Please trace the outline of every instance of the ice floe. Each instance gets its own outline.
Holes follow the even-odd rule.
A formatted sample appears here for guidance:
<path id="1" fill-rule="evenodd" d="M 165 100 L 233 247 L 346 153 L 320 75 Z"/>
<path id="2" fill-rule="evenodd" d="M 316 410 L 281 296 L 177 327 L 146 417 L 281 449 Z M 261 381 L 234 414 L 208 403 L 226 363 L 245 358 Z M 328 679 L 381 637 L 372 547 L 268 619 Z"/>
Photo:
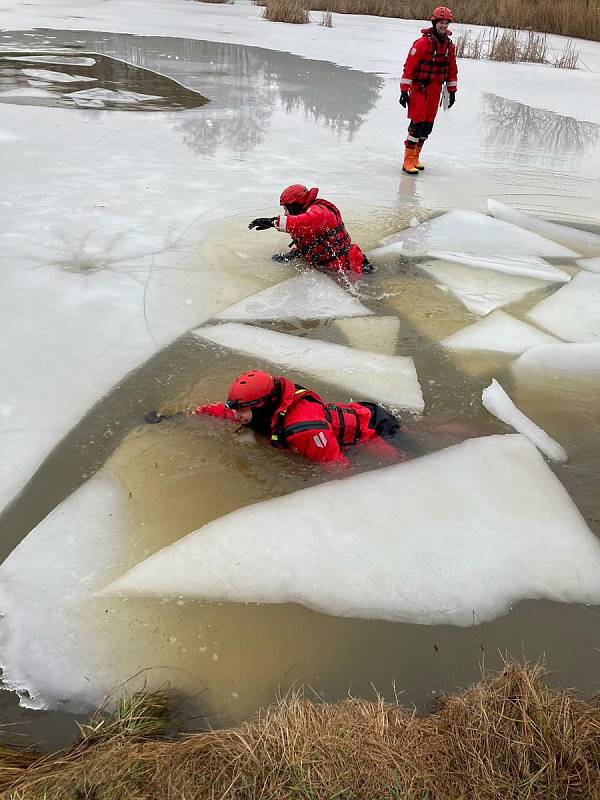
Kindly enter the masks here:
<path id="1" fill-rule="evenodd" d="M 472 625 L 500 616 L 519 600 L 541 598 L 570 602 L 600 603 L 600 545 L 561 484 L 530 441 L 519 434 L 474 439 L 403 464 L 328 483 L 240 509 L 210 523 L 136 566 L 104 591 L 125 595 L 182 596 L 218 601 L 278 603 L 294 602 L 328 614 L 436 624 Z"/>
<path id="2" fill-rule="evenodd" d="M 62 83 L 77 82 L 89 82 L 98 80 L 94 77 L 88 77 L 63 73 L 50 70 L 38 69 L 23 69 L 20 73 L 30 77 L 46 81 Z"/>
<path id="3" fill-rule="evenodd" d="M 380 402 L 393 410 L 405 409 L 420 412 L 424 409 L 424 403 L 413 359 L 409 357 L 391 356 L 357 350 L 352 348 L 263 329 L 240 323 L 226 323 L 197 329 L 192 332 L 198 337 L 260 360 L 266 360 L 286 369 L 290 369 L 332 384 L 349 392 L 355 400 L 371 400 Z"/>
<path id="4" fill-rule="evenodd" d="M 488 208 L 495 218 L 520 227 L 577 250 L 582 248 L 586 250 L 590 249 L 600 252 L 600 235 L 568 226 L 547 221 L 518 210 L 493 199 L 488 199 Z"/>
<path id="5" fill-rule="evenodd" d="M 530 292 L 538 290 L 548 285 L 548 281 L 543 281 L 531 278 L 503 274 L 489 270 L 483 270 L 455 263 L 445 263 L 441 261 L 428 261 L 420 264 L 419 268 L 432 277 L 437 283 L 446 288 L 463 303 L 470 312 L 483 316 L 497 308 L 511 303 L 522 298 Z"/>
<path id="6" fill-rule="evenodd" d="M 586 374 L 600 375 L 600 343 L 560 343 L 556 344 L 538 345 L 528 350 L 512 363 L 511 370 L 515 376 L 526 378 L 535 374 L 549 373 L 555 375 L 560 374 L 571 375 Z"/>
<path id="7" fill-rule="evenodd" d="M 550 280 L 569 280 L 568 275 L 544 261 L 542 257 L 571 257 L 577 254 L 563 246 L 517 226 L 477 212 L 458 210 L 454 210 L 414 227 L 410 227 L 384 240 L 382 246 L 373 251 L 372 255 L 376 257 L 396 253 L 408 256 L 422 256 L 429 255 L 487 269 Z"/>
<path id="8" fill-rule="evenodd" d="M 23 62 L 55 64 L 69 66 L 93 66 L 96 62 L 95 58 L 87 57 L 80 57 L 61 55 L 29 55 L 25 56 L 3 56 L 4 60 Z"/>
<path id="9" fill-rule="evenodd" d="M 553 461 L 561 463 L 567 461 L 567 455 L 563 447 L 559 444 L 516 407 L 501 385 L 494 378 L 490 385 L 482 391 L 482 404 L 493 415 L 527 437 L 536 447 Z"/>
<path id="10" fill-rule="evenodd" d="M 368 317 L 356 317 L 336 320 L 332 326 L 339 331 L 348 339 L 351 346 L 358 349 L 388 355 L 395 355 L 400 329 L 400 318 L 393 316 L 370 316 Z"/>
<path id="11" fill-rule="evenodd" d="M 216 319 L 232 321 L 289 319 L 317 319 L 339 317 L 348 317 L 373 314 L 373 312 L 358 301 L 330 278 L 320 272 L 310 271 L 291 278 L 254 294 L 217 314 Z"/>
<path id="12" fill-rule="evenodd" d="M 126 104 L 142 102 L 152 100 L 161 99 L 160 95 L 148 95 L 129 91 L 121 90 L 116 91 L 107 89 L 96 88 L 67 93 L 67 96 L 72 98 L 75 103 L 84 102 Z"/>
<path id="13" fill-rule="evenodd" d="M 531 347 L 541 344 L 549 344 L 558 342 L 556 338 L 526 323 L 519 320 L 500 310 L 496 310 L 484 319 L 462 329 L 442 340 L 441 344 L 451 349 L 470 350 L 485 350 L 513 354 L 519 354 Z"/>
<path id="14" fill-rule="evenodd" d="M 600 339 L 600 275 L 580 271 L 570 283 L 536 305 L 527 313 L 527 317 L 549 332 L 569 342 L 592 342 Z"/>
<path id="15" fill-rule="evenodd" d="M 582 259 L 576 261 L 577 265 L 583 269 L 592 272 L 596 273 L 600 273 L 600 257 L 592 257 L 594 258 Z"/>

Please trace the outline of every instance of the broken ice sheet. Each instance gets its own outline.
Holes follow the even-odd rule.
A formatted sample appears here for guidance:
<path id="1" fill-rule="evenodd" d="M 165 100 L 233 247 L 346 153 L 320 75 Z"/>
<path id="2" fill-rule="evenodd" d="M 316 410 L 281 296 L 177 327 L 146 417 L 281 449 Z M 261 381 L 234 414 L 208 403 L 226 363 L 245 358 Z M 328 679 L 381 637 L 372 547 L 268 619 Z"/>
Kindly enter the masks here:
<path id="1" fill-rule="evenodd" d="M 600 257 L 592 257 L 594 258 L 581 259 L 576 262 L 579 267 L 585 270 L 596 273 L 600 273 Z"/>
<path id="2" fill-rule="evenodd" d="M 89 82 L 96 81 L 98 78 L 63 73 L 55 71 L 40 69 L 23 69 L 20 73 L 30 77 L 46 81 L 63 83 L 76 82 Z"/>
<path id="3" fill-rule="evenodd" d="M 600 603 L 600 546 L 561 484 L 530 441 L 518 434 L 474 439 L 403 464 L 328 483 L 243 508 L 214 521 L 134 567 L 106 589 L 105 594 L 175 596 L 234 602 L 299 603 L 328 614 L 430 624 L 470 625 L 496 618 L 522 599 L 544 598 L 566 602 Z M 391 496 L 401 500 L 401 514 L 390 500 Z M 282 539 L 280 519 L 287 520 Z"/>
<path id="4" fill-rule="evenodd" d="M 508 275 L 486 269 L 480 269 L 460 264 L 434 260 L 419 263 L 418 268 L 430 275 L 435 281 L 445 287 L 463 303 L 468 310 L 475 314 L 483 316 L 497 308 L 511 303 L 522 298 L 529 293 L 545 287 L 550 283 L 527 277 Z"/>
<path id="5" fill-rule="evenodd" d="M 569 275 L 545 262 L 542 257 L 574 257 L 576 253 L 543 237 L 514 225 L 477 212 L 457 210 L 452 210 L 434 219 L 402 231 L 383 240 L 383 245 L 375 250 L 371 255 L 378 257 L 396 253 L 407 256 L 429 255 L 459 261 L 485 269 L 491 269 L 511 274 L 531 276 L 549 280 L 568 280 Z"/>
<path id="6" fill-rule="evenodd" d="M 261 291 L 218 313 L 215 319 L 236 321 L 257 320 L 298 319 L 304 320 L 340 317 L 349 317 L 374 314 L 362 304 L 326 275 L 313 270 L 305 272 Z"/>
<path id="7" fill-rule="evenodd" d="M 348 340 L 351 346 L 356 349 L 389 355 L 395 355 L 400 329 L 400 318 L 393 316 L 371 316 L 367 317 L 356 317 L 336 320 L 332 326 L 342 333 Z"/>
<path id="8" fill-rule="evenodd" d="M 495 218 L 513 224 L 578 251 L 594 251 L 600 254 L 600 235 L 568 226 L 547 221 L 518 210 L 493 199 L 488 199 L 488 208 Z"/>
<path id="9" fill-rule="evenodd" d="M 600 275 L 580 271 L 570 283 L 536 305 L 527 313 L 527 317 L 541 327 L 553 334 L 569 342 L 592 342 L 600 339 Z"/>
<path id="10" fill-rule="evenodd" d="M 280 367 L 321 379 L 349 392 L 355 400 L 370 400 L 380 402 L 394 411 L 403 409 L 421 412 L 425 406 L 413 360 L 409 357 L 389 356 L 361 351 L 349 347 L 299 337 L 238 323 L 225 324 L 199 328 L 193 331 L 195 336 L 260 360 L 266 360 Z"/>
<path id="11" fill-rule="evenodd" d="M 4 56 L 4 60 L 11 61 L 53 64 L 69 66 L 93 66 L 96 62 L 95 58 L 87 57 L 79 57 L 67 55 L 29 55 L 25 56 Z"/>
<path id="12" fill-rule="evenodd" d="M 528 350 L 512 363 L 511 368 L 513 376 L 527 382 L 545 375 L 553 376 L 588 375 L 595 377 L 600 377 L 600 343 L 560 343 L 556 344 L 538 345 Z"/>
<path id="13" fill-rule="evenodd" d="M 442 340 L 441 344 L 451 349 L 465 350 L 484 350 L 512 354 L 519 354 L 531 347 L 541 344 L 557 343 L 558 339 L 526 323 L 519 320 L 500 310 L 496 310 L 485 318 L 456 332 Z"/>
<path id="14" fill-rule="evenodd" d="M 563 447 L 554 440 L 543 430 L 517 408 L 499 383 L 494 378 L 490 385 L 482 391 L 482 404 L 493 415 L 527 437 L 536 447 L 553 461 L 561 463 L 567 461 L 567 455 Z"/>

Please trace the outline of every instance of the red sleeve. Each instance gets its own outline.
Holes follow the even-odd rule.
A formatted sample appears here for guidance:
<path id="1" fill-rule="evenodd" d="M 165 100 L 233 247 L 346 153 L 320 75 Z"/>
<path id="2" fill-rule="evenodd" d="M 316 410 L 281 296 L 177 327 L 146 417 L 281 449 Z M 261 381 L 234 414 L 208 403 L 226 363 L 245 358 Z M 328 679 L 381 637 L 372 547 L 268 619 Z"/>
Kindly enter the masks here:
<path id="1" fill-rule="evenodd" d="M 207 415 L 223 419 L 234 420 L 234 412 L 223 403 L 215 403 L 213 404 L 207 404 L 196 407 L 192 413 L 192 415 Z"/>
<path id="2" fill-rule="evenodd" d="M 419 65 L 423 58 L 424 53 L 424 49 L 427 45 L 426 37 L 422 37 L 413 43 L 406 60 L 404 66 L 403 74 L 400 83 L 400 91 L 409 91 L 416 73 Z"/>
<path id="3" fill-rule="evenodd" d="M 446 85 L 448 92 L 452 93 L 457 91 L 457 85 L 458 71 L 455 52 L 455 47 L 453 43 L 449 41 L 450 52 L 449 52 L 448 75 Z"/>
<path id="4" fill-rule="evenodd" d="M 281 231 L 287 232 L 293 239 L 302 239 L 320 234 L 329 227 L 328 215 L 333 216 L 332 212 L 323 206 L 317 204 L 312 206 L 304 213 L 297 215 L 279 216 L 275 226 Z"/>

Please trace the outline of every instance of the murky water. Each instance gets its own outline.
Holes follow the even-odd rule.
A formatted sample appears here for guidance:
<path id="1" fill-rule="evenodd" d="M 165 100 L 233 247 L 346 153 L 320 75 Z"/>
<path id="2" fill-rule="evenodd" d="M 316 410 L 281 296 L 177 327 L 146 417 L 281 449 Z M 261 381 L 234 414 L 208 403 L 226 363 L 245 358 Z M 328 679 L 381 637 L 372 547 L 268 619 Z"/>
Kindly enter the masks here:
<path id="1" fill-rule="evenodd" d="M 309 683 L 320 696 L 333 700 L 351 693 L 369 697 L 375 690 L 425 709 L 436 694 L 477 678 L 480 663 L 495 667 L 504 652 L 533 659 L 545 655 L 559 683 L 576 686 L 589 695 L 597 690 L 600 609 L 538 601 L 521 603 L 503 618 L 470 628 L 415 625 L 330 617 L 295 605 L 267 606 L 148 600 L 95 599 L 83 607 L 92 635 L 103 642 L 125 678 L 143 670 L 152 683 L 167 680 L 185 695 L 187 712 L 215 726 L 245 718 L 293 684 Z M 232 377 L 250 366 L 247 359 L 185 335 L 115 387 L 76 427 L 43 464 L 25 490 L 0 519 L 1 554 L 5 556 L 46 514 L 104 464 L 119 478 L 128 501 L 132 533 L 127 558 L 133 563 L 229 511 L 321 482 L 325 477 L 319 467 L 274 449 L 230 425 L 207 419 L 186 419 L 149 427 L 140 423 L 150 407 L 169 411 L 223 398 Z M 552 467 L 596 535 L 600 535 L 600 439 L 599 378 L 563 381 L 542 377 L 529 385 L 513 384 L 508 357 L 494 354 L 451 354 L 438 345 L 439 340 L 479 318 L 426 274 L 426 260 L 392 258 L 378 265 L 378 271 L 349 288 L 378 315 L 396 314 L 402 322 L 395 353 L 413 356 L 425 398 L 427 418 L 408 422 L 414 427 L 411 444 L 416 452 L 430 452 L 467 436 L 508 431 L 480 406 L 481 389 L 495 376 L 512 395 L 514 401 L 569 450 L 569 463 Z M 146 84 L 131 88 L 136 74 L 141 82 L 148 70 L 184 83 L 224 112 L 214 126 L 190 125 L 185 134 L 196 151 L 207 153 L 224 143 L 260 140 L 272 103 L 302 103 L 306 113 L 351 137 L 376 99 L 381 79 L 336 68 L 319 74 L 323 64 L 235 46 L 155 39 L 142 45 L 132 36 L 61 33 L 58 45 L 125 59 L 136 65 L 112 81 L 146 95 Z M 255 271 L 270 269 L 271 245 L 263 239 L 248 240 L 243 220 L 232 220 L 214 231 L 190 259 L 199 266 L 209 257 L 215 268 L 243 275 L 250 260 Z M 368 248 L 388 232 L 407 226 L 416 212 L 408 197 L 403 194 L 400 207 L 364 218 L 352 210 L 348 216 L 354 237 Z M 267 326 L 301 336 L 353 345 L 329 319 L 320 323 L 296 320 Z M 37 727 L 28 734 L 55 744 L 66 739 L 69 719 L 35 715 Z M 547 286 L 504 308 L 517 317 L 553 290 Z M 344 82 L 359 94 L 355 113 L 342 109 Z M 356 472 L 379 466 L 358 451 L 350 455 Z M 312 380 L 311 387 L 329 399 L 346 399 L 332 387 Z M 377 352 L 380 346 L 374 333 L 360 347 Z M 51 69 L 52 62 L 28 61 L 26 69 Z M 432 432 L 430 422 L 450 424 L 444 433 Z M 46 48 L 56 32 L 37 32 Z M 597 143 L 597 131 L 585 128 L 580 135 Z M 234 96 L 241 106 L 234 116 L 226 111 Z M 312 93 L 313 80 L 332 88 Z M 84 64 L 72 64 L 69 69 L 83 76 Z M 271 364 L 255 360 L 251 365 L 273 369 Z M 572 261 L 555 262 L 572 272 Z M 290 378 L 306 383 L 303 376 L 288 372 Z M 20 82 L 19 74 L 3 75 Z"/>

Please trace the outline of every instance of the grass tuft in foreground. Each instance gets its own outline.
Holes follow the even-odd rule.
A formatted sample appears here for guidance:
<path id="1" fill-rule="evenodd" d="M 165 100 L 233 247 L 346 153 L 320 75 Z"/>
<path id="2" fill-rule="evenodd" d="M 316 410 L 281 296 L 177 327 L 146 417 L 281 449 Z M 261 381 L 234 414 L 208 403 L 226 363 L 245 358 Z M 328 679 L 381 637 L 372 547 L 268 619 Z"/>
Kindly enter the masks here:
<path id="1" fill-rule="evenodd" d="M 302 0 L 265 0 L 265 8 L 262 17 L 267 20 L 277 22 L 283 22 L 297 24 L 304 24 L 310 22 L 310 15 L 306 3 Z"/>
<path id="2" fill-rule="evenodd" d="M 422 717 L 395 704 L 350 699 L 333 705 L 306 700 L 300 691 L 289 695 L 251 721 L 236 729 L 200 733 L 173 740 L 146 738 L 147 727 L 129 724 L 115 728 L 114 735 L 88 738 L 68 751 L 23 767 L 18 775 L 2 772 L 4 800 L 119 800 L 192 798 L 196 800 L 421 800 L 598 800 L 600 796 L 600 707 L 580 701 L 571 694 L 549 688 L 543 668 L 508 662 L 501 674 L 485 676 L 481 682 L 466 691 L 443 699 L 437 712 Z M 140 712 L 141 695 L 136 702 L 135 719 L 152 717 Z"/>

